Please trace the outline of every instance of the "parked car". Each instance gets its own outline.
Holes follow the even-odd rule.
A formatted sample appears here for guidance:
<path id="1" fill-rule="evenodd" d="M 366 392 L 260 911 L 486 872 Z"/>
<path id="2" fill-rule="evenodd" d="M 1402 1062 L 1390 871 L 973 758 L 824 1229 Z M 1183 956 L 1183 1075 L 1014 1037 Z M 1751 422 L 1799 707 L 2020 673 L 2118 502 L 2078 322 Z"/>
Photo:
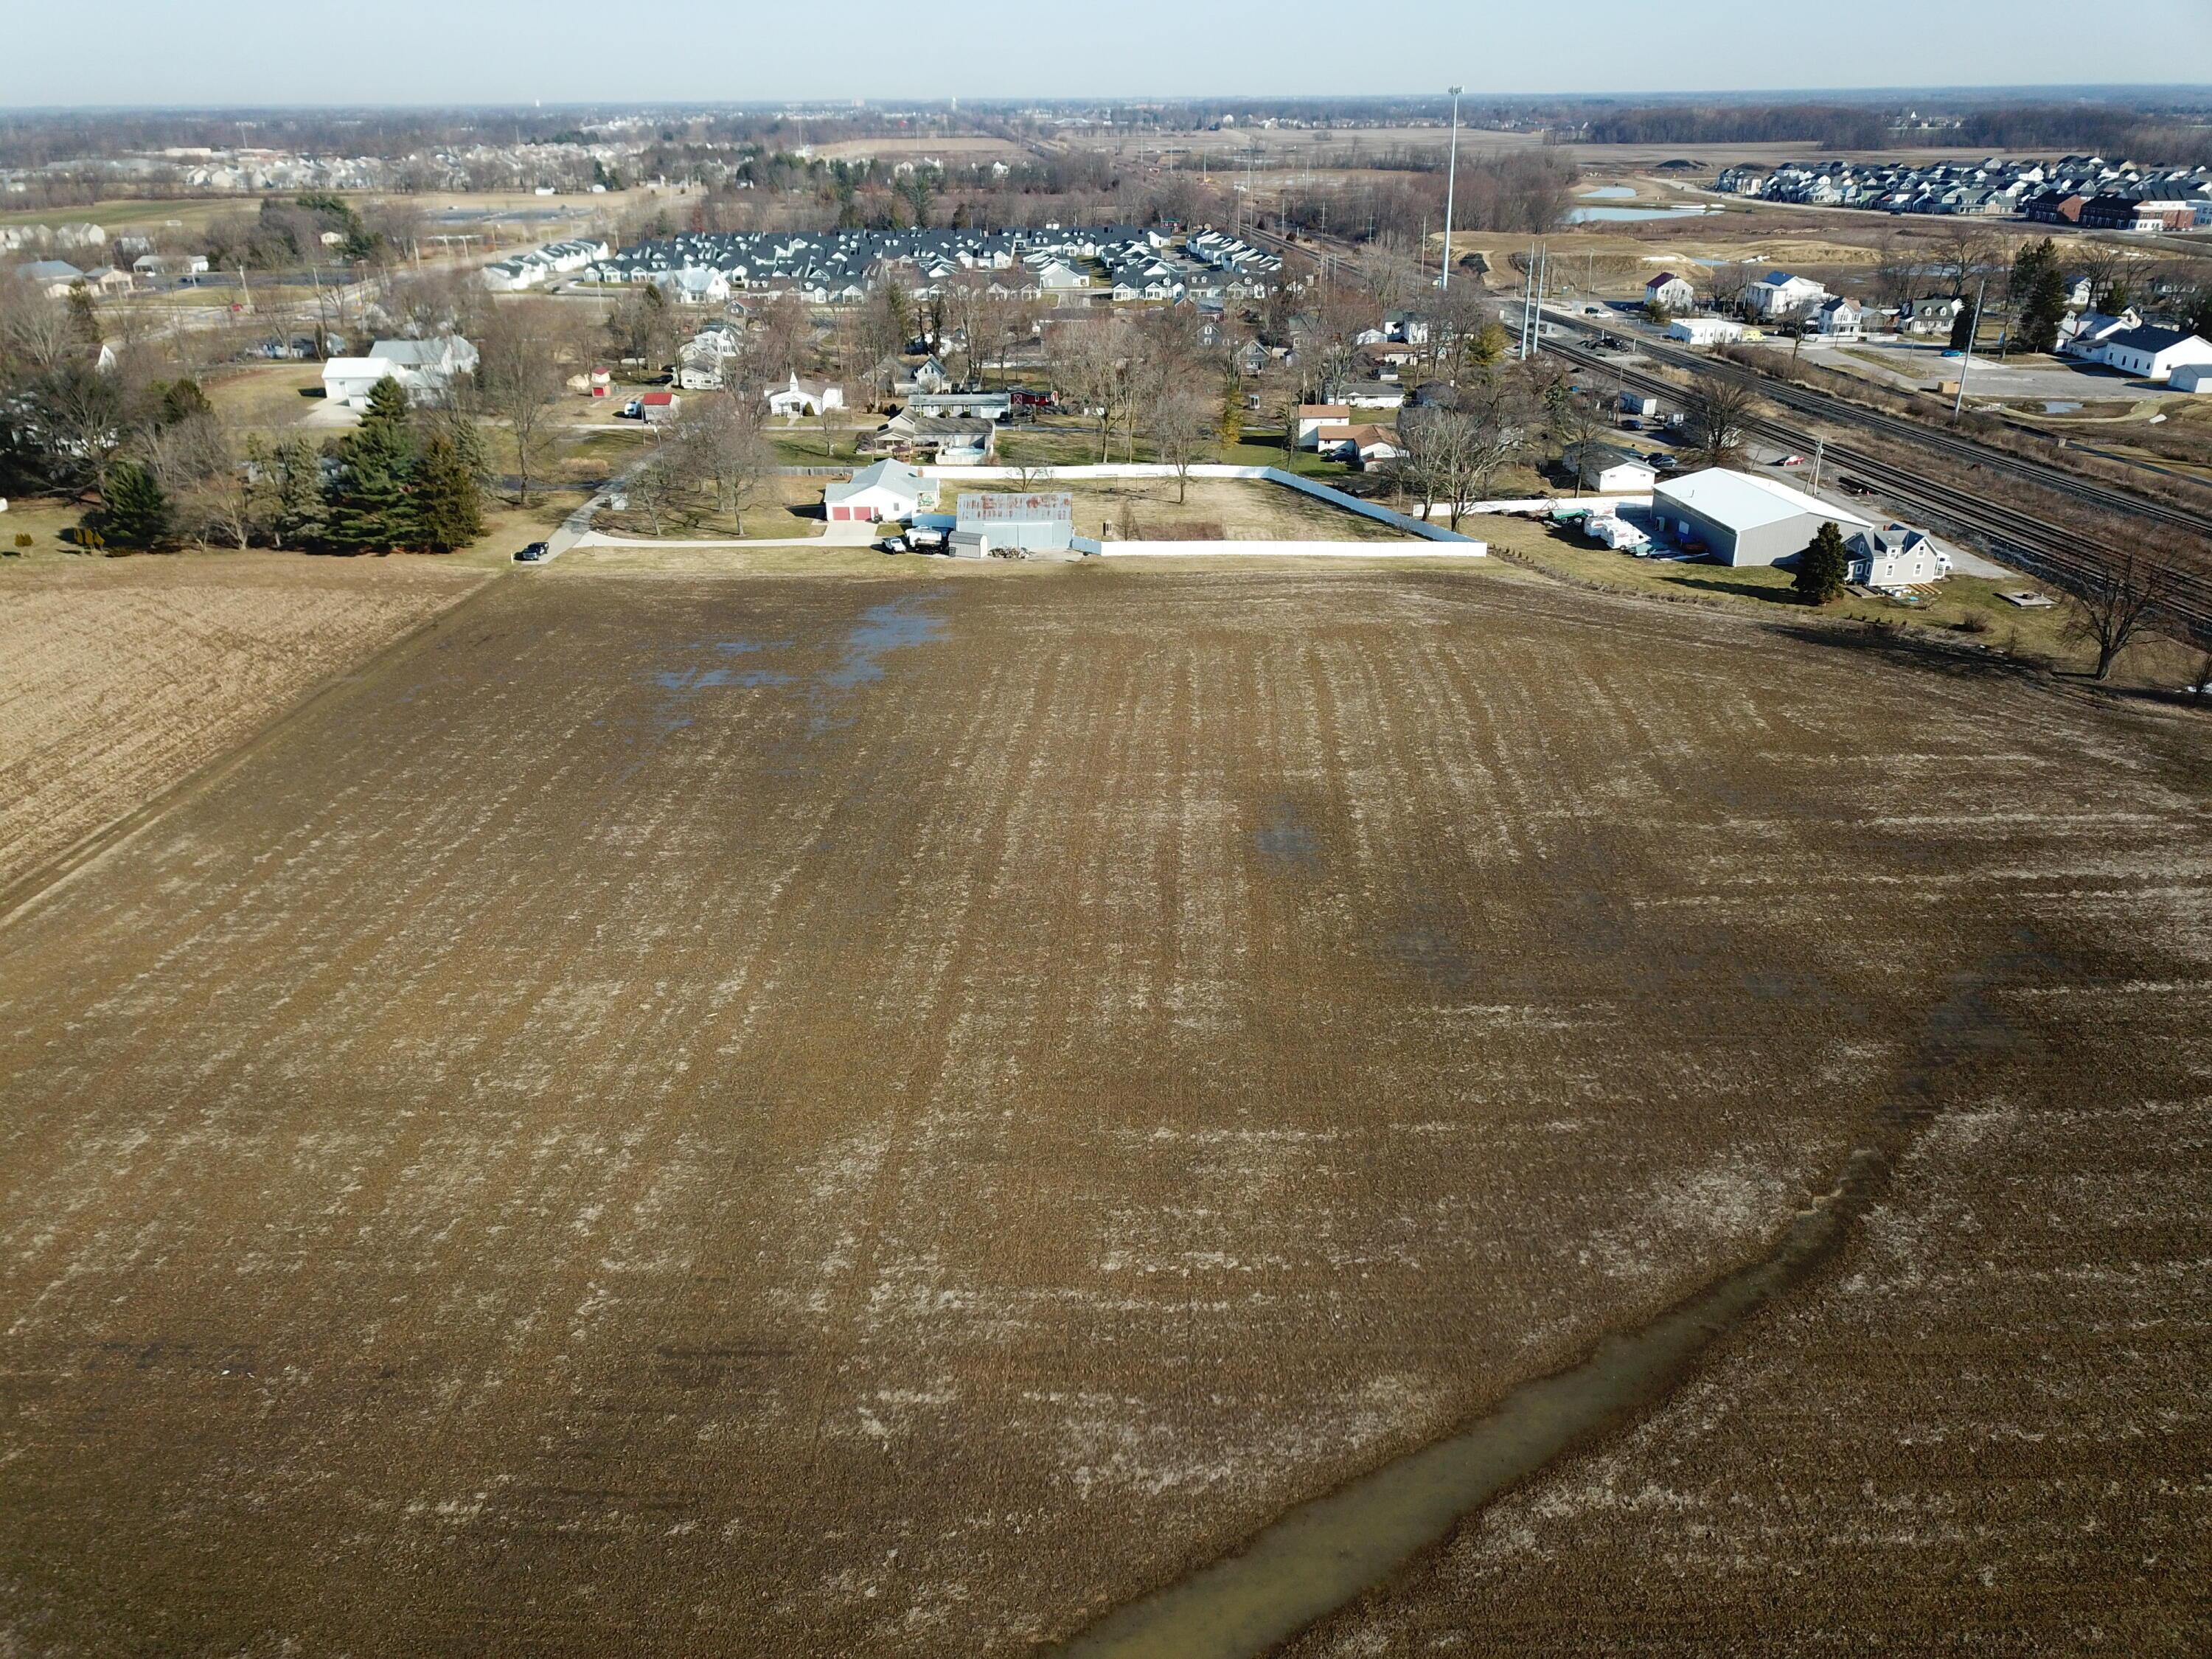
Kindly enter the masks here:
<path id="1" fill-rule="evenodd" d="M 548 544 L 543 541 L 531 543 L 514 554 L 514 562 L 520 563 L 532 563 L 541 562 L 546 558 L 549 551 Z"/>
<path id="2" fill-rule="evenodd" d="M 1784 468 L 1797 468 L 1804 466 L 1807 463 L 1803 456 L 1793 453 L 1783 456 L 1776 464 Z"/>
<path id="3" fill-rule="evenodd" d="M 1663 451 L 1656 451 L 1649 453 L 1644 458 L 1645 463 L 1657 471 L 1668 471 L 1679 469 L 1680 463 L 1674 454 Z"/>
<path id="4" fill-rule="evenodd" d="M 909 550 L 909 544 L 903 535 L 892 535 L 878 544 L 878 550 L 890 554 L 905 553 Z"/>

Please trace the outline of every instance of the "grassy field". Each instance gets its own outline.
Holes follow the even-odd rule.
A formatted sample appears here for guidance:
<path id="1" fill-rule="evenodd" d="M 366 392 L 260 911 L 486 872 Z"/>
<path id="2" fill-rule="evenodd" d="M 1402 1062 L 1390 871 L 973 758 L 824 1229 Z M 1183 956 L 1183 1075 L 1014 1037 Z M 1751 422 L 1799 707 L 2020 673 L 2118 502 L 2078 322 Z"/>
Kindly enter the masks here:
<path id="1" fill-rule="evenodd" d="M 1309 540 L 1358 542 L 1401 542 L 1410 539 L 1403 532 L 1269 482 L 1194 477 L 1184 490 L 1172 477 L 1123 480 L 1084 479 L 1061 484 L 1073 496 L 1077 532 L 1091 538 L 1109 528 L 1115 537 L 1127 539 Z M 1193 529 L 1193 534 L 1174 534 L 1178 526 Z"/>
<path id="2" fill-rule="evenodd" d="M 1286 1504 L 1419 1444 L 1767 1243 L 1927 1061 L 1928 1012 L 1999 975 L 2002 1015 L 1955 1023 L 1996 1059 L 1932 1075 L 1967 1188 L 1927 1187 L 1912 1255 L 1869 1229 L 1870 1261 L 1942 1316 L 1946 1365 L 1925 1371 L 1914 1324 L 1745 1335 L 1744 1450 L 1661 1480 L 1656 1528 L 1601 1534 L 1581 1475 L 1490 1539 L 1524 1569 L 1503 1602 L 1556 1649 L 1599 1616 L 1735 1620 L 1682 1602 L 1665 1570 L 1799 1491 L 1789 1457 L 1820 1458 L 1817 1533 L 1754 1533 L 1808 1605 L 1924 1605 L 1988 1652 L 2043 1602 L 1977 1578 L 1982 1547 L 1916 1558 L 1850 1542 L 1903 1529 L 1891 1497 L 1936 1490 L 1958 1526 L 2063 1528 L 2065 1595 L 2124 1604 L 2130 1632 L 2201 1616 L 2197 1486 L 2208 1449 L 2196 1373 L 2172 1360 L 2204 1330 L 2201 1195 L 2211 783 L 2199 725 L 1992 667 L 1965 668 L 1485 571 L 1425 567 L 1004 568 L 838 552 L 703 574 L 578 561 L 511 577 L 332 691 L 0 931 L 1 1640 L 34 1651 L 1021 1654 L 1235 1542 Z M 1900 1397 L 1982 1427 L 1994 1463 L 1888 1451 L 1870 1490 L 1839 1431 Z M 2066 1390 L 2032 1396 L 2041 1326 L 1990 1321 L 1973 1287 L 1991 1259 L 2068 1298 Z M 2054 1137 L 2107 1230 L 2077 1231 L 2029 1190 L 1962 1217 L 1950 1200 L 2039 1158 Z M 97 631 L 84 587 L 9 620 L 45 653 Z M 206 695 L 110 704 L 116 732 L 204 718 Z M 289 562 L 292 591 L 440 566 Z M 2024 1398 L 2061 1434 L 2000 1439 Z M 1739 1554 L 1695 1581 L 1754 1593 Z M 14 764 L 46 751 L 45 727 L 16 721 Z M 1686 1538 L 1673 1492 L 1715 1520 Z"/>

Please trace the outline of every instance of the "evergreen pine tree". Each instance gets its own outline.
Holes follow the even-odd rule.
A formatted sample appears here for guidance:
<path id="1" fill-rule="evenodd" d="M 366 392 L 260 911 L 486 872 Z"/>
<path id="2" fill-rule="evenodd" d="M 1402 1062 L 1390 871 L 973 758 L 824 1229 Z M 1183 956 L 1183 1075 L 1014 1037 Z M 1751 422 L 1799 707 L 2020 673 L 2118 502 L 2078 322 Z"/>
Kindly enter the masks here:
<path id="1" fill-rule="evenodd" d="M 339 473 L 329 497 L 325 538 L 338 551 L 355 553 L 388 550 L 420 545 L 421 533 L 415 517 L 410 488 L 416 453 L 410 410 L 404 391 L 389 376 L 373 387 L 361 427 L 338 445 Z"/>
<path id="2" fill-rule="evenodd" d="M 362 422 L 362 430 L 379 425 L 392 425 L 405 429 L 411 422 L 411 408 L 405 391 L 395 379 L 386 375 L 372 387 Z"/>
<path id="3" fill-rule="evenodd" d="M 150 550 L 167 543 L 171 532 L 170 505 L 151 469 L 136 462 L 122 462 L 111 470 L 100 519 L 100 530 L 106 541 L 118 547 Z"/>
<path id="4" fill-rule="evenodd" d="M 2023 248 L 2015 258 L 2010 284 L 2014 307 L 2014 343 L 2024 350 L 2047 353 L 2057 348 L 2058 330 L 2067 311 L 2065 287 L 2054 243 L 2048 236 Z"/>
<path id="5" fill-rule="evenodd" d="M 1808 604 L 1823 605 L 1841 595 L 1849 571 L 1849 560 L 1840 532 L 1834 521 L 1824 522 L 1808 547 L 1800 554 L 1793 581 L 1793 590 Z"/>
<path id="6" fill-rule="evenodd" d="M 476 469 L 453 435 L 443 432 L 434 434 L 425 444 L 415 471 L 414 512 L 422 544 L 434 552 L 450 552 L 465 545 L 482 533 L 483 521 Z"/>
<path id="7" fill-rule="evenodd" d="M 91 293 L 82 282 L 72 283 L 67 296 L 67 305 L 71 331 L 81 344 L 96 349 L 101 343 L 101 335 Z"/>
<path id="8" fill-rule="evenodd" d="M 1978 313 L 1972 301 L 1965 303 L 1954 320 L 1949 338 L 1949 349 L 1956 352 L 1966 350 L 1974 338 L 1978 321 Z"/>
<path id="9" fill-rule="evenodd" d="M 194 416 L 212 414 L 212 408 L 198 381 L 188 376 L 167 383 L 162 388 L 159 401 L 157 418 L 161 425 L 172 425 Z"/>
<path id="10" fill-rule="evenodd" d="M 320 457 L 305 439 L 295 437 L 281 441 L 275 453 L 274 466 L 276 500 L 270 528 L 277 545 L 304 548 L 316 544 L 325 531 L 325 516 Z"/>

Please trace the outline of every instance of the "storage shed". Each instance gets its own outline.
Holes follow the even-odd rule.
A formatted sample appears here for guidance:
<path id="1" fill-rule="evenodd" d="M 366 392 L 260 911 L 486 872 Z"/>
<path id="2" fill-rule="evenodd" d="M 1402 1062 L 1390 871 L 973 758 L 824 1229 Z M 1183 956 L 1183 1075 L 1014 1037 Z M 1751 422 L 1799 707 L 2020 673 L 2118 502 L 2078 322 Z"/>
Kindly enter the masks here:
<path id="1" fill-rule="evenodd" d="M 1066 492 L 964 494 L 957 497 L 956 523 L 949 545 L 956 555 L 982 557 L 1007 552 L 1064 554 L 1071 550 L 1073 536 L 1073 495 Z"/>

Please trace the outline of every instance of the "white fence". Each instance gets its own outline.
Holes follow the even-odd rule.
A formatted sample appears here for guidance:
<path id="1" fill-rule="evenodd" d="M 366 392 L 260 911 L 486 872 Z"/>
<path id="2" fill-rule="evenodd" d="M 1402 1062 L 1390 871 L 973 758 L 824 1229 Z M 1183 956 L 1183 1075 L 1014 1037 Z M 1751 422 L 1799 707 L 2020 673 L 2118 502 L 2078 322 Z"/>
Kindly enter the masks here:
<path id="1" fill-rule="evenodd" d="M 1650 494 L 1603 496 L 1553 497 L 1488 500 L 1461 504 L 1461 514 L 1543 513 L 1558 508 L 1582 508 L 1595 512 L 1616 513 L 1624 507 L 1649 507 L 1653 498 Z M 1420 510 L 1430 517 L 1450 514 L 1449 502 L 1429 502 Z"/>
<path id="2" fill-rule="evenodd" d="M 1100 556 L 1107 557 L 1151 556 L 1399 558 L 1479 557 L 1486 556 L 1486 544 L 1456 537 L 1421 544 L 1331 541 L 1106 541 L 1097 544 Z"/>

